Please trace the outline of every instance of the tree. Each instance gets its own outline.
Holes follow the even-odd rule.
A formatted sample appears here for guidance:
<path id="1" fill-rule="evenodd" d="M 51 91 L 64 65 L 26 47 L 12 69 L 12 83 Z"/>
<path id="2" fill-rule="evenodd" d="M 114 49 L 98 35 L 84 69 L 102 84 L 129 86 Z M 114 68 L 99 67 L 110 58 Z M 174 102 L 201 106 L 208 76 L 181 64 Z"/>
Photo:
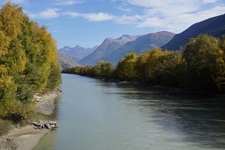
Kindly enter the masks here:
<path id="1" fill-rule="evenodd" d="M 61 84 L 61 68 L 58 63 L 56 66 L 55 64 L 51 64 L 50 75 L 48 77 L 46 88 L 46 89 L 50 91 L 53 90 L 58 87 L 59 84 Z"/>
<path id="2" fill-rule="evenodd" d="M 180 53 L 176 51 L 173 52 L 169 51 L 163 51 L 159 48 L 157 48 L 152 50 L 141 55 L 137 58 L 136 67 L 137 72 L 138 80 L 145 83 L 157 84 L 166 85 L 178 85 L 177 74 L 176 68 L 180 61 L 181 60 Z"/>
<path id="3" fill-rule="evenodd" d="M 26 118 L 31 114 L 32 108 L 32 102 L 31 100 L 35 92 L 43 92 L 47 89 L 52 89 L 59 85 L 61 77 L 60 74 L 60 69 L 56 58 L 57 56 L 57 49 L 55 40 L 52 37 L 47 31 L 46 27 L 40 27 L 37 23 L 30 21 L 28 16 L 24 14 L 22 8 L 16 5 L 10 3 L 6 3 L 0 10 L 0 109 L 0 117 L 14 120 L 18 120 Z"/>
<path id="4" fill-rule="evenodd" d="M 223 82 L 221 86 L 221 82 L 220 78 L 224 76 L 225 65 L 224 60 L 224 51 L 221 47 L 221 43 L 219 39 L 211 36 L 205 35 L 201 35 L 194 39 L 191 39 L 189 43 L 187 45 L 184 51 L 183 56 L 186 62 L 184 66 L 184 78 L 183 80 L 184 86 L 189 88 L 189 89 L 201 91 L 213 91 L 213 92 L 217 91 L 222 88 L 223 84 Z"/>
<path id="5" fill-rule="evenodd" d="M 102 61 L 104 60 L 99 60 L 96 66 L 93 67 L 94 72 L 94 76 L 98 77 L 107 78 L 112 78 L 113 76 L 114 68 L 111 63 L 107 62 Z"/>
<path id="6" fill-rule="evenodd" d="M 135 64 L 137 59 L 137 55 L 133 52 L 131 53 L 129 53 L 125 55 L 125 57 L 120 60 L 117 66 L 116 70 L 116 74 L 119 79 L 124 80 L 133 80 L 137 78 L 137 73 L 135 69 Z"/>
<path id="7" fill-rule="evenodd" d="M 178 78 L 179 71 L 178 69 L 178 65 L 179 65 L 181 61 L 181 57 L 179 52 L 177 51 L 163 51 L 162 55 L 158 57 L 157 62 L 155 68 L 154 79 L 157 84 L 172 86 L 177 86 L 179 85 Z"/>

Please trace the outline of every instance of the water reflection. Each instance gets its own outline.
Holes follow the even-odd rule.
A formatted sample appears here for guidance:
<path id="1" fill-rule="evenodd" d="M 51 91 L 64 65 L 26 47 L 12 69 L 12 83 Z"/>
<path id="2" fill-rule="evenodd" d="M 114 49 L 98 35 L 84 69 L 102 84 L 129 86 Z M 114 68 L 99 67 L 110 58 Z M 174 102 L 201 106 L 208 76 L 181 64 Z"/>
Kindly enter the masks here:
<path id="1" fill-rule="evenodd" d="M 58 121 L 60 128 L 53 133 L 45 137 L 38 145 L 36 150 L 49 149 L 54 149 L 58 150 L 65 149 L 88 150 L 181 150 L 216 150 L 225 148 L 225 110 L 224 108 L 225 104 L 224 100 L 218 99 L 195 98 L 174 96 L 170 96 L 165 90 L 161 90 L 151 87 L 147 88 L 142 86 L 134 85 L 127 83 L 114 83 L 73 75 L 63 75 L 63 83 L 62 87 L 64 92 L 59 103 L 58 114 Z"/>
<path id="2" fill-rule="evenodd" d="M 214 98 L 210 99 L 204 98 L 187 98 L 176 96 L 169 96 L 166 91 L 160 90 L 155 88 L 135 87 L 129 84 L 123 84 L 116 84 L 123 91 L 119 93 L 107 93 L 110 94 L 119 94 L 127 100 L 133 101 L 132 105 L 138 105 L 141 112 L 142 113 L 149 116 L 151 122 L 153 121 L 165 130 L 170 131 L 173 133 L 182 135 L 182 141 L 194 143 L 199 146 L 204 148 L 225 148 L 225 100 L 222 98 Z"/>

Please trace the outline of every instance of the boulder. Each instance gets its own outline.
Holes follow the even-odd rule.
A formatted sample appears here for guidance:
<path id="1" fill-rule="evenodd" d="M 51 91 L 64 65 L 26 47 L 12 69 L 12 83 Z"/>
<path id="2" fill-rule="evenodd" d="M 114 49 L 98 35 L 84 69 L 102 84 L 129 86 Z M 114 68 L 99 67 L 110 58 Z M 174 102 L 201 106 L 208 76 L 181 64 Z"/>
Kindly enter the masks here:
<path id="1" fill-rule="evenodd" d="M 58 125 L 56 121 L 41 121 L 37 122 L 32 122 L 31 125 L 36 129 L 49 129 L 53 130 L 59 127 L 58 126 Z"/>

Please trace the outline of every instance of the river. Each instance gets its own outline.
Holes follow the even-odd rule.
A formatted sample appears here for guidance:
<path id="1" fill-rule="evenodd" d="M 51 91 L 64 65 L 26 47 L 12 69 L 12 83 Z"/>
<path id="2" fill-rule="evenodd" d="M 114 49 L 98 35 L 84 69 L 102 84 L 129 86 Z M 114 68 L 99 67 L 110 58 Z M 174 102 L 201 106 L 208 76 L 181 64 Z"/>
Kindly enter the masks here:
<path id="1" fill-rule="evenodd" d="M 181 150 L 214 150 L 225 149 L 225 101 L 221 98 L 197 98 L 174 96 L 170 96 L 164 91 L 149 87 L 136 86 L 125 82 L 119 83 L 106 82 L 101 80 L 74 75 L 62 74 L 63 81 L 62 86 L 63 94 L 58 102 L 57 115 L 57 120 L 59 124 L 59 128 L 47 135 L 40 141 L 35 150 Z"/>

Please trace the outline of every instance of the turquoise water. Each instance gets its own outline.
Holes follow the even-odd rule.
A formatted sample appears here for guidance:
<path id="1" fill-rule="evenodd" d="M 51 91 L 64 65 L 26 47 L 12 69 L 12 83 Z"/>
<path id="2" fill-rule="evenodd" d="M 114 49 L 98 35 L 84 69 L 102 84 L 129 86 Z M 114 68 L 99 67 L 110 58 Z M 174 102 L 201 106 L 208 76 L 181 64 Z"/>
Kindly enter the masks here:
<path id="1" fill-rule="evenodd" d="M 166 92 L 154 89 L 154 88 L 139 87 L 126 83 L 112 83 L 80 76 L 63 74 L 63 82 L 62 86 L 63 94 L 59 100 L 57 112 L 57 119 L 60 127 L 56 130 L 47 135 L 40 141 L 35 150 L 151 150 L 212 150 L 225 149 L 225 102 L 223 99 L 189 98 L 169 96 Z"/>

